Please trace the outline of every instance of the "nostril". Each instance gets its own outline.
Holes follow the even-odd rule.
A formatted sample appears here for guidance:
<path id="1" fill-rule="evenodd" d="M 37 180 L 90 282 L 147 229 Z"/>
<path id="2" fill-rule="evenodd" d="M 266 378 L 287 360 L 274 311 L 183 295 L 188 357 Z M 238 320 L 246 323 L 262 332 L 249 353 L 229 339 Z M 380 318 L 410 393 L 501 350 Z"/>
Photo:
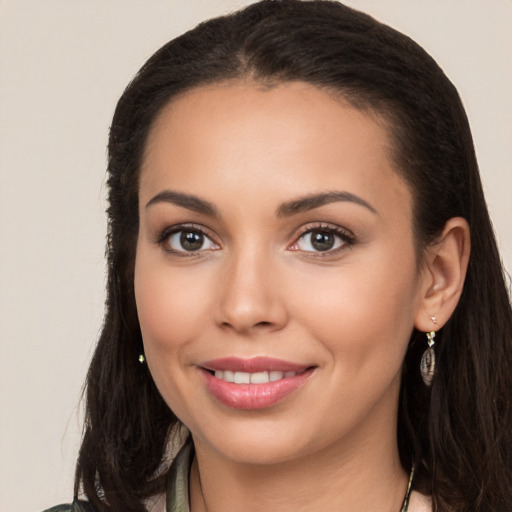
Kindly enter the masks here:
<path id="1" fill-rule="evenodd" d="M 254 328 L 265 328 L 272 327 L 273 323 L 271 322 L 266 321 L 262 321 L 262 322 L 255 323 L 252 327 L 249 327 L 249 329 Z M 229 322 L 222 322 L 222 326 L 225 327 L 235 327 Z"/>
<path id="2" fill-rule="evenodd" d="M 263 321 L 258 323 L 254 326 L 259 327 L 265 327 L 273 325 L 270 323 L 272 322 Z"/>

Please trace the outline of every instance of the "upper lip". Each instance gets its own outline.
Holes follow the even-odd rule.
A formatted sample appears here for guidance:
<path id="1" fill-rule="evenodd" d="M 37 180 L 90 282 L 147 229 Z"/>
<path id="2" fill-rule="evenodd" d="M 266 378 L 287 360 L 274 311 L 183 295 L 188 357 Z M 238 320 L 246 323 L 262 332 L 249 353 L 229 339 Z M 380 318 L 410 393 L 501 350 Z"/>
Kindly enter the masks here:
<path id="1" fill-rule="evenodd" d="M 217 371 L 227 371 L 225 370 L 253 373 L 268 371 L 289 371 L 300 372 L 312 366 L 312 365 L 296 363 L 279 359 L 267 357 L 241 358 L 232 356 L 230 357 L 225 357 L 212 360 L 201 363 L 200 366 L 208 370 Z"/>

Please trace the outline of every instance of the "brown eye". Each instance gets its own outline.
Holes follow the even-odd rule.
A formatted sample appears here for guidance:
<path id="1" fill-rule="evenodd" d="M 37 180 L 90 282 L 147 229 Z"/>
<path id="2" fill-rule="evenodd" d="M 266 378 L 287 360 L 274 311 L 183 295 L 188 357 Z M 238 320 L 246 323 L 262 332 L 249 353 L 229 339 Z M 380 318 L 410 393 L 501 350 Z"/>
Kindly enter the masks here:
<path id="1" fill-rule="evenodd" d="M 321 226 L 305 231 L 296 242 L 292 245 L 291 249 L 300 251 L 306 253 L 322 253 L 333 252 L 346 246 L 352 246 L 355 240 L 345 231 L 340 228 L 331 227 L 325 227 Z"/>
<path id="2" fill-rule="evenodd" d="M 184 250 L 189 251 L 196 251 L 201 249 L 204 243 L 204 235 L 200 233 L 191 231 L 189 232 L 182 231 L 180 237 L 180 243 Z"/>
<path id="3" fill-rule="evenodd" d="M 338 234 L 332 231 L 323 229 L 315 229 L 317 230 L 312 230 L 302 235 L 297 244 L 299 250 L 307 252 L 324 252 L 339 248 L 345 243 Z"/>
<path id="4" fill-rule="evenodd" d="M 310 241 L 311 245 L 315 250 L 320 251 L 326 251 L 331 249 L 334 247 L 336 240 L 334 235 L 332 232 L 320 231 L 312 231 L 310 235 Z"/>
<path id="5" fill-rule="evenodd" d="M 209 237 L 199 230 L 189 229 L 182 229 L 169 235 L 163 242 L 169 251 L 177 253 L 188 253 L 206 250 L 219 249 L 218 245 L 213 242 Z"/>

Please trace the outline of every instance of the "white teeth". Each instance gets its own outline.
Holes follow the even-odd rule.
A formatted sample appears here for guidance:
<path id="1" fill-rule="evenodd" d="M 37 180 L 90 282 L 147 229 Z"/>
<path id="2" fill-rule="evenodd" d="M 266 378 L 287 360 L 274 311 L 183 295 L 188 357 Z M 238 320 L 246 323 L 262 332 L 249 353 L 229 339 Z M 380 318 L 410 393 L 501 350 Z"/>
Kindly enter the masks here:
<path id="1" fill-rule="evenodd" d="M 227 382 L 239 384 L 260 384 L 277 381 L 282 379 L 296 376 L 298 372 L 290 371 L 285 372 L 281 371 L 265 371 L 253 373 L 243 372 L 235 372 L 227 370 L 226 371 L 216 370 L 215 373 L 215 377 L 224 381 Z"/>
<path id="2" fill-rule="evenodd" d="M 216 370 L 215 373 L 215 377 L 225 381 L 228 382 L 234 382 L 234 372 L 230 371 L 224 371 Z"/>
<path id="3" fill-rule="evenodd" d="M 239 384 L 249 384 L 250 382 L 250 374 L 245 372 L 235 372 L 234 375 L 234 383 Z"/>
<path id="4" fill-rule="evenodd" d="M 261 372 L 250 374 L 250 382 L 253 384 L 269 383 L 269 375 L 267 371 L 263 371 L 265 372 Z"/>
<path id="5" fill-rule="evenodd" d="M 276 381 L 282 379 L 284 375 L 284 372 L 280 371 L 270 371 L 269 374 L 270 381 Z"/>

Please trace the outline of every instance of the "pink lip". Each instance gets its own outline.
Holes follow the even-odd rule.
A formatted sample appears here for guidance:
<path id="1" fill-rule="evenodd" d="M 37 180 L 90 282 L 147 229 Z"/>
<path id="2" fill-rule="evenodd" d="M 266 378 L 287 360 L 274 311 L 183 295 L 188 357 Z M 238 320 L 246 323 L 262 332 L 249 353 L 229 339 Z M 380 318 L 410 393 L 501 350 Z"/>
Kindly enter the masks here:
<path id="1" fill-rule="evenodd" d="M 237 409 L 260 409 L 269 407 L 284 399 L 303 386 L 316 369 L 314 367 L 302 365 L 281 360 L 261 357 L 249 359 L 242 359 L 230 357 L 210 361 L 201 365 L 200 370 L 209 391 L 219 402 L 229 407 Z M 264 371 L 288 371 L 301 372 L 294 376 L 271 382 L 259 384 L 240 384 L 230 383 L 216 377 L 207 370 L 228 370 L 252 373 Z"/>

